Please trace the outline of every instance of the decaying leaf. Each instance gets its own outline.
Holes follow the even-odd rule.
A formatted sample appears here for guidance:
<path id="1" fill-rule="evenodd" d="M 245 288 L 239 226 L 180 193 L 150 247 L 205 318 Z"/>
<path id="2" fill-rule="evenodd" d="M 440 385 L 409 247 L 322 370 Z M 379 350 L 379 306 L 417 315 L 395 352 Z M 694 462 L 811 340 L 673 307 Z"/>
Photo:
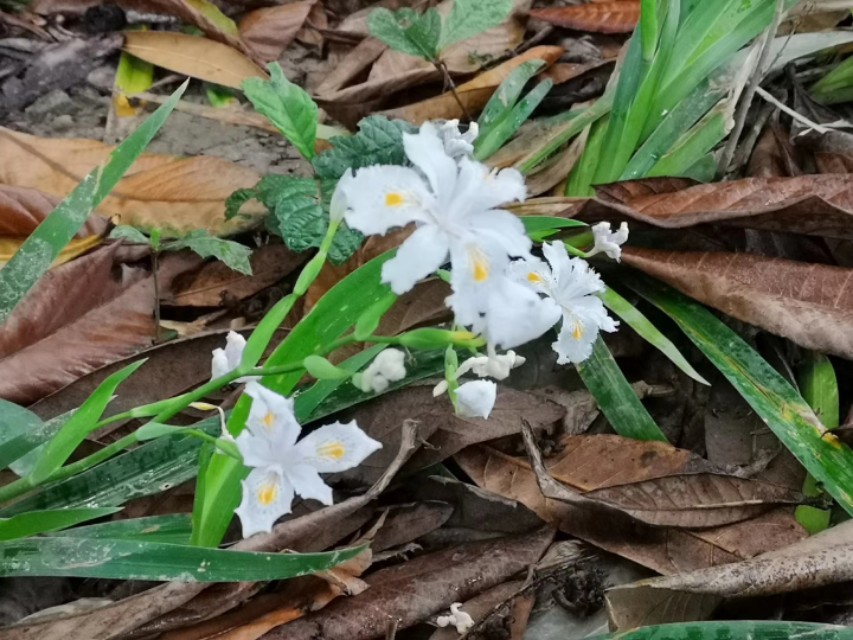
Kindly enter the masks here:
<path id="1" fill-rule="evenodd" d="M 536 562 L 551 542 L 553 530 L 544 528 L 534 533 L 473 543 L 422 555 L 408 562 L 377 571 L 364 579 L 371 587 L 359 596 L 334 602 L 321 611 L 275 629 L 266 636 L 270 639 L 307 640 L 321 636 L 330 640 L 369 640 L 383 635 L 390 620 L 397 619 L 397 629 L 404 629 L 428 617 L 448 609 L 451 603 L 466 600 L 509 579 Z"/>
<path id="2" fill-rule="evenodd" d="M 607 599 L 611 619 L 618 629 L 631 628 L 643 625 L 705 619 L 724 598 L 774 595 L 839 583 L 853 579 L 853 529 L 850 522 L 845 522 L 805 540 L 746 561 L 709 568 L 674 576 L 650 579 L 614 588 L 608 592 Z"/>
<path id="3" fill-rule="evenodd" d="M 0 236 L 7 237 L 25 237 L 31 234 L 35 229 L 53 210 L 59 202 L 58 198 L 33 189 L 5 184 L 0 184 Z M 81 238 L 91 235 L 98 235 L 103 233 L 107 226 L 107 221 L 99 216 L 93 214 L 75 236 Z"/>
<path id="4" fill-rule="evenodd" d="M 285 48 L 294 40 L 306 21 L 313 8 L 318 4 L 318 0 L 303 0 L 276 6 L 257 9 L 245 15 L 241 20 L 239 26 L 241 36 L 243 40 L 255 53 L 257 57 L 265 61 L 277 60 Z"/>
<path id="5" fill-rule="evenodd" d="M 225 200 L 236 189 L 252 187 L 261 177 L 254 171 L 212 156 L 198 156 L 187 158 L 157 154 L 143 154 L 97 211 L 106 216 L 119 215 L 121 223 L 146 228 L 157 228 L 182 233 L 197 229 L 205 229 L 214 234 L 233 232 L 251 223 L 251 216 L 263 214 L 260 204 L 247 203 L 240 212 L 248 217 L 238 216 L 229 221 L 224 220 Z M 47 195 L 62 198 L 69 194 L 90 170 L 107 159 L 113 147 L 94 140 L 42 138 L 0 128 L 0 158 L 15 161 L 0 161 L 0 183 L 39 190 Z"/>
<path id="6" fill-rule="evenodd" d="M 110 285 L 110 276 L 102 273 L 99 277 L 107 284 L 106 290 L 113 292 L 113 297 L 100 300 L 100 305 L 77 309 L 82 315 L 52 332 L 20 349 L 0 360 L 0 370 L 7 372 L 0 376 L 0 396 L 20 404 L 29 404 L 109 362 L 151 346 L 155 334 L 154 317 L 154 279 L 149 275 L 128 286 Z M 35 309 L 38 314 L 55 313 L 57 297 L 76 305 L 67 290 L 58 291 L 55 284 L 44 287 L 44 280 L 36 288 L 14 314 L 23 308 Z M 164 255 L 159 273 L 160 286 L 168 288 L 172 279 L 182 272 L 199 266 L 200 257 L 182 254 Z M 83 281 L 86 287 L 92 288 L 92 281 Z M 64 267 L 75 267 L 74 261 Z"/>
<path id="7" fill-rule="evenodd" d="M 632 248 L 623 252 L 623 263 L 662 280 L 683 293 L 738 319 L 758 326 L 772 333 L 786 337 L 805 347 L 853 359 L 853 325 L 850 320 L 853 304 L 852 270 L 829 265 L 811 264 L 747 254 L 698 252 L 679 252 Z"/>
<path id="8" fill-rule="evenodd" d="M 628 33 L 632 32 L 640 17 L 640 0 L 593 1 L 584 4 L 573 6 L 537 9 L 530 11 L 530 16 L 554 25 L 582 31 L 587 31 L 605 33 Z"/>
<path id="9" fill-rule="evenodd" d="M 663 228 L 682 228 L 700 224 L 729 224 L 767 230 L 849 239 L 853 239 L 853 188 L 846 173 L 789 177 L 749 178 L 727 182 L 698 185 L 688 179 L 672 178 L 657 178 L 623 182 L 597 188 L 598 199 L 605 209 Z"/>
<path id="10" fill-rule="evenodd" d="M 447 396 L 433 397 L 431 386 L 409 386 L 386 395 L 374 402 L 360 406 L 353 412 L 359 425 L 374 438 L 386 443 L 389 454 L 381 452 L 373 456 L 370 461 L 347 474 L 357 473 L 362 482 L 378 476 L 387 464 L 388 454 L 393 455 L 394 444 L 399 437 L 399 424 L 405 419 L 413 420 L 436 429 L 427 439 L 430 446 L 417 452 L 409 462 L 407 468 L 410 472 L 427 467 L 452 455 L 463 448 L 472 444 L 520 433 L 522 421 L 526 420 L 540 429 L 551 426 L 562 418 L 564 410 L 557 405 L 534 395 L 506 388 L 500 389 L 494 408 L 488 420 L 455 416 Z"/>
<path id="11" fill-rule="evenodd" d="M 160 67 L 206 81 L 237 89 L 241 88 L 243 80 L 252 77 L 266 78 L 266 73 L 251 60 L 235 48 L 210 39 L 172 32 L 138 31 L 126 32 L 124 50 L 141 59 Z"/>
<path id="12" fill-rule="evenodd" d="M 747 521 L 710 529 L 694 530 L 648 526 L 616 511 L 604 514 L 599 510 L 576 506 L 544 497 L 538 486 L 536 477 L 526 459 L 506 455 L 484 445 L 476 445 L 457 453 L 453 458 L 479 486 L 522 503 L 546 521 L 558 527 L 563 531 L 664 574 L 672 574 L 749 558 L 768 550 L 778 548 L 802 539 L 806 534 L 794 519 L 790 509 L 777 509 Z M 622 480 L 661 477 L 669 466 L 681 464 L 681 455 L 673 462 L 647 452 L 670 446 L 663 443 L 637 442 L 635 451 L 618 466 L 605 465 L 594 458 L 579 460 L 570 454 L 559 454 L 547 461 L 550 474 L 565 484 L 571 484 L 575 470 L 606 480 L 608 473 L 618 482 Z M 651 461 L 647 466 L 640 463 L 645 458 Z M 598 438 L 606 436 L 580 436 L 584 438 Z M 607 452 L 619 452 L 608 446 Z"/>
<path id="13" fill-rule="evenodd" d="M 296 254 L 282 244 L 268 244 L 254 251 L 250 258 L 252 276 L 243 275 L 218 261 L 205 263 L 199 271 L 176 279 L 173 288 L 163 299 L 164 305 L 187 307 L 216 307 L 222 305 L 227 306 L 250 297 L 284 278 L 306 261 L 306 254 Z"/>

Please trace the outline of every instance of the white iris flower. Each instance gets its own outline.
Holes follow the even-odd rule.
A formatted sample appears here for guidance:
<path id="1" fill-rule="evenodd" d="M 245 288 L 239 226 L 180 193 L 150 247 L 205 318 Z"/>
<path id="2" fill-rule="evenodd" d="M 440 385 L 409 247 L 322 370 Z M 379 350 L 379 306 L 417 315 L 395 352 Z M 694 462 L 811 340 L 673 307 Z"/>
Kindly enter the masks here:
<path id="1" fill-rule="evenodd" d="M 245 430 L 236 437 L 236 446 L 243 457 L 244 465 L 253 468 L 243 483 L 243 499 L 236 512 L 241 520 L 244 538 L 259 532 L 268 532 L 279 517 L 290 512 L 294 495 L 298 494 L 306 499 L 315 499 L 326 505 L 332 505 L 332 490 L 320 477 L 319 473 L 340 472 L 356 466 L 383 445 L 363 433 L 354 421 L 346 424 L 336 422 L 319 428 L 298 441 L 302 429 L 295 418 L 293 400 L 272 391 L 254 381 L 246 385 L 246 392 L 253 400 Z"/>
<path id="2" fill-rule="evenodd" d="M 459 119 L 453 119 L 443 122 L 440 126 L 439 131 L 446 153 L 454 159 L 458 159 L 464 157 L 471 157 L 474 151 L 474 143 L 479 133 L 479 125 L 475 122 L 470 123 L 466 132 L 462 133 L 459 128 Z"/>
<path id="3" fill-rule="evenodd" d="M 628 224 L 623 221 L 617 231 L 611 231 L 611 227 L 609 222 L 601 222 L 594 225 L 592 228 L 594 239 L 594 246 L 586 255 L 589 257 L 600 253 L 604 253 L 610 258 L 618 262 L 620 261 L 622 251 L 620 246 L 627 241 L 629 234 Z"/>
<path id="4" fill-rule="evenodd" d="M 503 271 L 511 256 L 528 256 L 531 243 L 520 220 L 510 213 L 496 208 L 505 203 L 525 199 L 526 189 L 522 175 L 514 169 L 491 171 L 484 165 L 463 156 L 458 162 L 448 154 L 436 126 L 428 122 L 423 124 L 418 134 L 404 134 L 403 139 L 405 153 L 416 168 L 396 166 L 374 166 L 361 169 L 341 188 L 350 209 L 344 215 L 349 226 L 366 234 L 383 234 L 393 228 L 415 222 L 417 229 L 399 248 L 395 257 L 383 265 L 382 278 L 398 295 L 408 291 L 421 279 L 435 272 L 450 256 L 456 281 L 484 284 Z"/>
<path id="5" fill-rule="evenodd" d="M 543 244 L 543 252 L 549 264 L 536 259 L 513 262 L 512 270 L 518 279 L 525 281 L 533 288 L 545 294 L 558 305 L 562 312 L 562 325 L 556 342 L 552 346 L 558 354 L 558 364 L 580 363 L 588 358 L 600 331 L 612 332 L 617 330 L 619 324 L 609 317 L 602 301 L 596 294 L 604 291 L 605 287 L 597 273 L 582 258 L 569 258 L 564 244 L 560 242 Z"/>

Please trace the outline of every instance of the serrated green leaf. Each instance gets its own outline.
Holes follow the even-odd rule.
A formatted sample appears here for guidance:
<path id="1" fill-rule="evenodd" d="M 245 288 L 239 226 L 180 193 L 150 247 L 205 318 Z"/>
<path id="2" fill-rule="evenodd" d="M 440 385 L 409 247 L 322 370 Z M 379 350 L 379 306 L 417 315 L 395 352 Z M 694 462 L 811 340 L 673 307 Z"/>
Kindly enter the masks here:
<path id="1" fill-rule="evenodd" d="M 302 88 L 288 80 L 277 63 L 270 63 L 268 67 L 270 72 L 270 81 L 259 78 L 247 78 L 243 83 L 243 90 L 257 111 L 266 117 L 301 154 L 305 158 L 310 161 L 315 155 L 314 147 L 316 141 L 319 109 L 316 104 Z"/>
<path id="2" fill-rule="evenodd" d="M 405 7 L 395 12 L 382 8 L 375 9 L 368 15 L 368 28 L 371 35 L 389 46 L 391 49 L 430 61 L 434 60 L 437 55 L 438 42 L 441 32 L 441 20 L 437 11 L 433 8 L 428 9 L 424 14 L 420 15 L 411 8 Z"/>
<path id="3" fill-rule="evenodd" d="M 46 536 L 0 543 L 0 577 L 37 576 L 80 577 L 133 580 L 198 582 L 257 581 L 285 579 L 327 570 L 357 555 L 362 548 L 353 548 L 320 553 L 292 554 L 243 552 L 226 549 L 214 549 L 134 539 L 83 538 L 74 536 Z"/>
<path id="4" fill-rule="evenodd" d="M 134 244 L 140 244 L 149 245 L 149 238 L 141 231 L 129 225 L 118 225 L 110 232 L 109 237 L 115 239 L 122 239 Z"/>
<path id="5" fill-rule="evenodd" d="M 408 163 L 403 147 L 402 139 L 403 133 L 412 133 L 416 130 L 413 125 L 401 120 L 391 120 L 383 116 L 370 116 L 359 122 L 359 131 L 351 136 L 335 136 L 330 139 L 331 148 L 315 157 L 313 163 L 317 177 L 324 179 L 337 180 L 350 168 L 356 169 L 377 164 L 390 164 L 403 165 Z"/>
<path id="6" fill-rule="evenodd" d="M 163 250 L 170 250 L 189 249 L 204 258 L 214 257 L 232 269 L 246 275 L 253 275 L 250 262 L 251 250 L 247 247 L 237 242 L 209 235 L 205 230 L 197 230 L 177 240 L 173 240 L 163 244 Z"/>
<path id="7" fill-rule="evenodd" d="M 16 539 L 64 529 L 86 521 L 110 515 L 122 510 L 118 508 L 76 508 L 41 511 L 33 511 L 19 514 L 6 519 L 0 519 L 0 540 L 4 541 Z"/>
<path id="8" fill-rule="evenodd" d="M 513 6 L 512 0 L 455 0 L 450 14 L 442 26 L 438 49 L 442 51 L 451 45 L 479 34 L 503 23 L 510 14 Z"/>
<path id="9" fill-rule="evenodd" d="M 187 86 L 188 80 L 135 131 L 111 153 L 108 161 L 90 172 L 83 180 L 56 208 L 25 241 L 0 272 L 0 324 L 4 323 L 11 312 L 49 268 L 59 254 L 83 225 L 90 214 L 108 195 L 154 137 L 179 101 Z"/>

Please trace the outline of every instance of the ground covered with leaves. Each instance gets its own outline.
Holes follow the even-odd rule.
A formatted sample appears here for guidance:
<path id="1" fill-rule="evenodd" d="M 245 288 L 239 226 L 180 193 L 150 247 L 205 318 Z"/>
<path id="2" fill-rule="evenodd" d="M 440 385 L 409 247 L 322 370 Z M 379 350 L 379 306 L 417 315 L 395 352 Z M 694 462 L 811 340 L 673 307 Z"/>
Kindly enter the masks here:
<path id="1" fill-rule="evenodd" d="M 852 7 L 828 0 L 609 0 L 589 2 L 296 0 L 0 0 L 0 624 L 0 639 L 411 639 L 714 638 L 853 638 L 853 468 L 850 360 L 853 356 L 853 135 L 848 118 L 853 91 Z M 597 269 L 595 303 L 620 325 L 598 322 L 582 356 L 567 357 L 555 330 L 496 355 L 488 330 L 460 319 L 456 259 L 413 286 L 389 289 L 383 264 L 412 236 L 413 225 L 372 230 L 338 202 L 343 185 L 376 164 L 428 175 L 410 145 L 441 130 L 447 155 L 523 175 L 527 198 L 505 204 L 558 277 L 556 246 Z M 305 443 L 355 421 L 366 439 L 361 463 L 322 466 L 313 499 L 332 486 L 335 500 L 299 499 L 266 529 L 237 508 L 251 455 L 269 455 L 239 435 L 261 400 L 256 375 L 271 392 L 266 420 L 286 413 Z M 588 316 L 563 304 L 563 329 L 580 342 Z M 487 410 L 462 387 L 496 388 Z M 387 209 L 400 206 L 410 192 L 382 195 Z M 473 253 L 475 282 L 491 275 Z M 346 457 L 336 440 L 325 447 L 330 459 Z M 279 499 L 262 484 L 262 504 Z"/>

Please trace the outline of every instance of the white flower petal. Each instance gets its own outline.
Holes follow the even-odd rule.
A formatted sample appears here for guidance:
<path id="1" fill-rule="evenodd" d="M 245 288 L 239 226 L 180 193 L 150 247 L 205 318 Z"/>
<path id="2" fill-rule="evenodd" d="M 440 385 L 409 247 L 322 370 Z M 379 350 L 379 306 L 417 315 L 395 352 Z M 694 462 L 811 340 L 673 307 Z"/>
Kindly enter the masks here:
<path id="1" fill-rule="evenodd" d="M 229 372 L 240 366 L 245 348 L 247 343 L 245 338 L 240 334 L 230 330 L 226 337 L 226 346 L 224 350 L 229 366 Z"/>
<path id="2" fill-rule="evenodd" d="M 486 165 L 463 157 L 459 164 L 459 177 L 456 187 L 456 193 L 454 199 L 454 205 L 459 204 L 461 208 L 466 209 L 472 214 L 478 213 L 490 210 L 511 202 L 524 200 L 527 194 L 526 185 L 522 174 L 514 169 L 490 170 Z"/>
<path id="3" fill-rule="evenodd" d="M 530 257 L 531 241 L 525 232 L 524 225 L 518 217 L 506 211 L 494 209 L 489 211 L 471 215 L 466 219 L 466 223 L 475 230 L 480 246 L 487 246 L 490 253 L 501 252 L 513 257 L 524 258 Z"/>
<path id="4" fill-rule="evenodd" d="M 258 532 L 269 532 L 278 518 L 291 512 L 291 507 L 294 494 L 293 487 L 284 479 L 279 470 L 271 468 L 253 469 L 242 484 L 243 490 L 243 500 L 235 512 L 240 517 L 244 539 Z"/>
<path id="5" fill-rule="evenodd" d="M 305 463 L 301 463 L 287 469 L 285 472 L 288 480 L 292 483 L 296 493 L 304 499 L 312 499 L 317 500 L 323 504 L 329 506 L 333 504 L 333 493 L 331 488 L 323 481 L 315 467 L 310 464 Z"/>
<path id="6" fill-rule="evenodd" d="M 249 382 L 246 386 L 245 391 L 253 400 L 247 421 L 247 429 L 252 435 L 267 440 L 272 448 L 279 453 L 293 446 L 302 430 L 294 415 L 294 401 L 266 388 L 257 382 Z"/>
<path id="7" fill-rule="evenodd" d="M 471 417 L 488 418 L 496 401 L 497 384 L 491 381 L 477 380 L 464 383 L 456 390 L 457 408 L 458 415 L 465 417 Z"/>
<path id="8" fill-rule="evenodd" d="M 433 225 L 425 225 L 418 228 L 398 249 L 395 257 L 385 263 L 382 269 L 382 280 L 387 283 L 395 293 L 400 294 L 407 292 L 420 280 L 433 273 L 445 262 L 448 252 L 448 244 L 446 234 L 439 228 Z"/>
<path id="9" fill-rule="evenodd" d="M 337 422 L 321 427 L 310 433 L 297 443 L 296 450 L 301 463 L 309 464 L 322 473 L 343 471 L 358 465 L 371 454 L 382 447 L 380 443 L 368 436 L 353 421 L 345 424 Z"/>
<path id="10" fill-rule="evenodd" d="M 341 176 L 331 197 L 329 213 L 330 221 L 335 222 L 343 219 L 348 207 L 347 190 L 351 188 L 351 184 L 354 179 L 353 169 L 349 169 Z"/>
<path id="11" fill-rule="evenodd" d="M 405 355 L 401 350 L 389 348 L 379 353 L 361 375 L 359 386 L 363 391 L 380 393 L 386 390 L 392 381 L 398 381 L 406 377 L 405 360 Z"/>
<path id="12" fill-rule="evenodd" d="M 458 168 L 455 160 L 446 153 L 444 145 L 436 127 L 432 122 L 427 121 L 421 127 L 417 134 L 403 134 L 403 143 L 406 154 L 409 159 L 427 178 L 434 194 L 441 200 L 441 194 L 452 193 L 457 180 Z"/>
<path id="13" fill-rule="evenodd" d="M 414 169 L 398 166 L 373 166 L 359 169 L 353 178 L 340 185 L 342 197 L 346 198 L 348 209 L 344 216 L 347 223 L 350 227 L 366 234 L 383 234 L 392 228 L 404 226 L 413 221 L 426 222 L 429 218 L 429 212 L 433 206 L 434 197 L 420 175 Z"/>
<path id="14" fill-rule="evenodd" d="M 231 372 L 225 351 L 221 348 L 218 348 L 212 351 L 211 372 L 211 379 L 215 379 L 223 376 Z"/>

